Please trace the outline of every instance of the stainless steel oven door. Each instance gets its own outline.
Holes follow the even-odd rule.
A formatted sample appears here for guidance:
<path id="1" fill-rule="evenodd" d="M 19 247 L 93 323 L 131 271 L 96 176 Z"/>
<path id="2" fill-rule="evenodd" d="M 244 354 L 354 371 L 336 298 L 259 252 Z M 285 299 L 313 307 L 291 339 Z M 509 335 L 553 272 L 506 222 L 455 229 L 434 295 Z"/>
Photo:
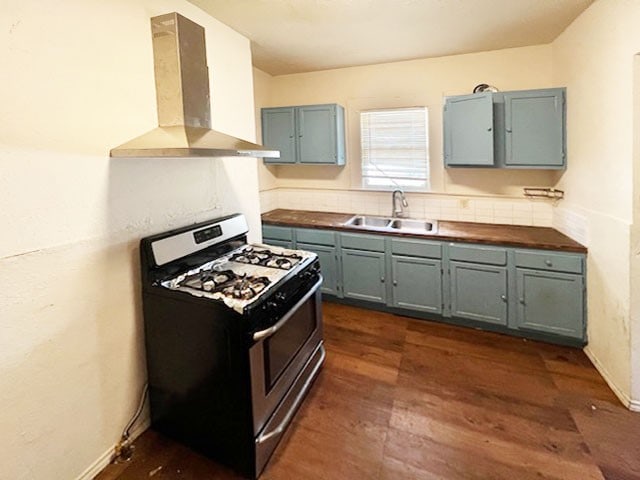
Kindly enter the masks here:
<path id="1" fill-rule="evenodd" d="M 267 329 L 254 333 L 253 337 L 256 342 L 249 350 L 250 359 L 254 435 L 259 435 L 275 410 L 289 391 L 322 341 L 322 320 L 320 287 L 322 283 L 322 276 L 318 281 L 275 325 Z M 294 405 L 292 410 L 298 407 Z"/>

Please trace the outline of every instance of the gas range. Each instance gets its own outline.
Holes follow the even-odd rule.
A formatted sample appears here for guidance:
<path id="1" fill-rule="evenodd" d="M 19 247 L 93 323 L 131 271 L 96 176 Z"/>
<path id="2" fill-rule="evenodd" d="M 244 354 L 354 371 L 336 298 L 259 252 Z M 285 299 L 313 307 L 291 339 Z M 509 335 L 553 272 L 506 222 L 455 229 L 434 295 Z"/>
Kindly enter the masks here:
<path id="1" fill-rule="evenodd" d="M 247 242 L 248 225 L 244 216 L 237 214 L 147 237 L 141 241 L 142 292 L 151 418 L 153 428 L 238 471 L 249 478 L 256 478 L 262 471 L 318 374 L 325 358 L 322 334 L 321 272 L 318 259 L 315 253 Z"/>
<path id="2" fill-rule="evenodd" d="M 303 270 L 316 258 L 315 253 L 285 249 L 280 247 L 257 244 L 241 246 L 222 256 L 160 283 L 163 287 L 189 293 L 195 296 L 221 301 L 229 307 L 242 314 L 245 309 L 270 291 L 278 288 L 280 282 Z"/>

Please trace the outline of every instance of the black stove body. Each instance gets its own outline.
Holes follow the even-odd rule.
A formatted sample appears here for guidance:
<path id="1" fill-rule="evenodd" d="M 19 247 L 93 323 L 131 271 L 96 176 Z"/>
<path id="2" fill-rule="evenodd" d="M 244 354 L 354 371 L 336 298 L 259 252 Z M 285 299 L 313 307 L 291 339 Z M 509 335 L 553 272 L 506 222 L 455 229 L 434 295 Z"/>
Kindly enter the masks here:
<path id="1" fill-rule="evenodd" d="M 145 337 L 152 427 L 251 478 L 256 478 L 263 469 L 318 373 L 325 357 L 322 339 L 322 319 L 320 293 L 321 277 L 317 257 L 307 252 L 289 251 L 267 246 L 246 246 L 247 225 L 243 215 L 233 215 L 145 238 L 141 242 L 141 259 Z M 277 257 L 302 256 L 294 262 L 283 260 L 272 261 L 273 267 L 237 262 L 237 255 L 246 253 L 247 248 L 269 253 Z M 230 275 L 239 288 L 233 291 Z"/>

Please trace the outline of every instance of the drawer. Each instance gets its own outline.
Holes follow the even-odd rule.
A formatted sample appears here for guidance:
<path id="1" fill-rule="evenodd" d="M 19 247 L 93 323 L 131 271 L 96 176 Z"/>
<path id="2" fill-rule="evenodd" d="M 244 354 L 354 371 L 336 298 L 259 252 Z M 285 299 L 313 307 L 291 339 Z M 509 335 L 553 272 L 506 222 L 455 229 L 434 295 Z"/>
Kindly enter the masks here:
<path id="1" fill-rule="evenodd" d="M 391 249 L 393 254 L 416 257 L 433 258 L 442 258 L 441 247 L 441 243 L 437 242 L 422 241 L 416 240 L 392 239 L 391 242 Z"/>
<path id="2" fill-rule="evenodd" d="M 506 265 L 507 261 L 507 253 L 506 249 L 497 247 L 456 244 L 451 243 L 449 246 L 449 256 L 451 260 L 496 265 Z"/>
<path id="3" fill-rule="evenodd" d="M 264 238 L 263 243 L 270 246 L 275 246 L 287 249 L 293 249 L 293 245 L 291 241 L 282 240 L 270 239 L 265 239 Z"/>
<path id="4" fill-rule="evenodd" d="M 372 236 L 368 235 L 350 234 L 343 233 L 341 236 L 341 247 L 358 250 L 364 250 L 380 252 L 384 252 L 384 237 Z"/>
<path id="5" fill-rule="evenodd" d="M 335 246 L 335 234 L 331 231 L 311 229 L 296 229 L 296 237 L 298 242 L 319 245 Z"/>
<path id="6" fill-rule="evenodd" d="M 515 262 L 517 267 L 521 267 L 540 270 L 566 272 L 571 273 L 583 273 L 583 257 L 580 255 L 575 255 L 543 251 L 531 251 L 515 250 Z"/>
<path id="7" fill-rule="evenodd" d="M 293 239 L 293 232 L 292 228 L 268 225 L 263 225 L 262 228 L 263 237 L 266 239 L 287 240 L 290 241 Z"/>

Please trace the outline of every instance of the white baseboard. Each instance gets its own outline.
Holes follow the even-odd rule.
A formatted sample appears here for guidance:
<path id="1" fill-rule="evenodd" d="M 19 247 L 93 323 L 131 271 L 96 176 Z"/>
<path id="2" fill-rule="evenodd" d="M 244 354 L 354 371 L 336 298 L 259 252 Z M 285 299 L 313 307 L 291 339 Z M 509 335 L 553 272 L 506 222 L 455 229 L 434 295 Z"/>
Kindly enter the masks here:
<path id="1" fill-rule="evenodd" d="M 588 346 L 583 349 L 585 353 L 595 367 L 611 389 L 624 406 L 631 410 L 640 411 L 640 402 L 636 401 L 632 401 L 629 395 L 617 386 L 606 369 L 590 350 Z"/>
<path id="2" fill-rule="evenodd" d="M 103 470 L 110 462 L 112 458 L 116 444 L 114 444 L 105 452 L 90 466 L 81 474 L 75 480 L 91 480 Z M 149 428 L 150 424 L 150 419 L 147 419 L 140 424 L 135 428 L 131 430 L 130 437 L 133 441 Z"/>

